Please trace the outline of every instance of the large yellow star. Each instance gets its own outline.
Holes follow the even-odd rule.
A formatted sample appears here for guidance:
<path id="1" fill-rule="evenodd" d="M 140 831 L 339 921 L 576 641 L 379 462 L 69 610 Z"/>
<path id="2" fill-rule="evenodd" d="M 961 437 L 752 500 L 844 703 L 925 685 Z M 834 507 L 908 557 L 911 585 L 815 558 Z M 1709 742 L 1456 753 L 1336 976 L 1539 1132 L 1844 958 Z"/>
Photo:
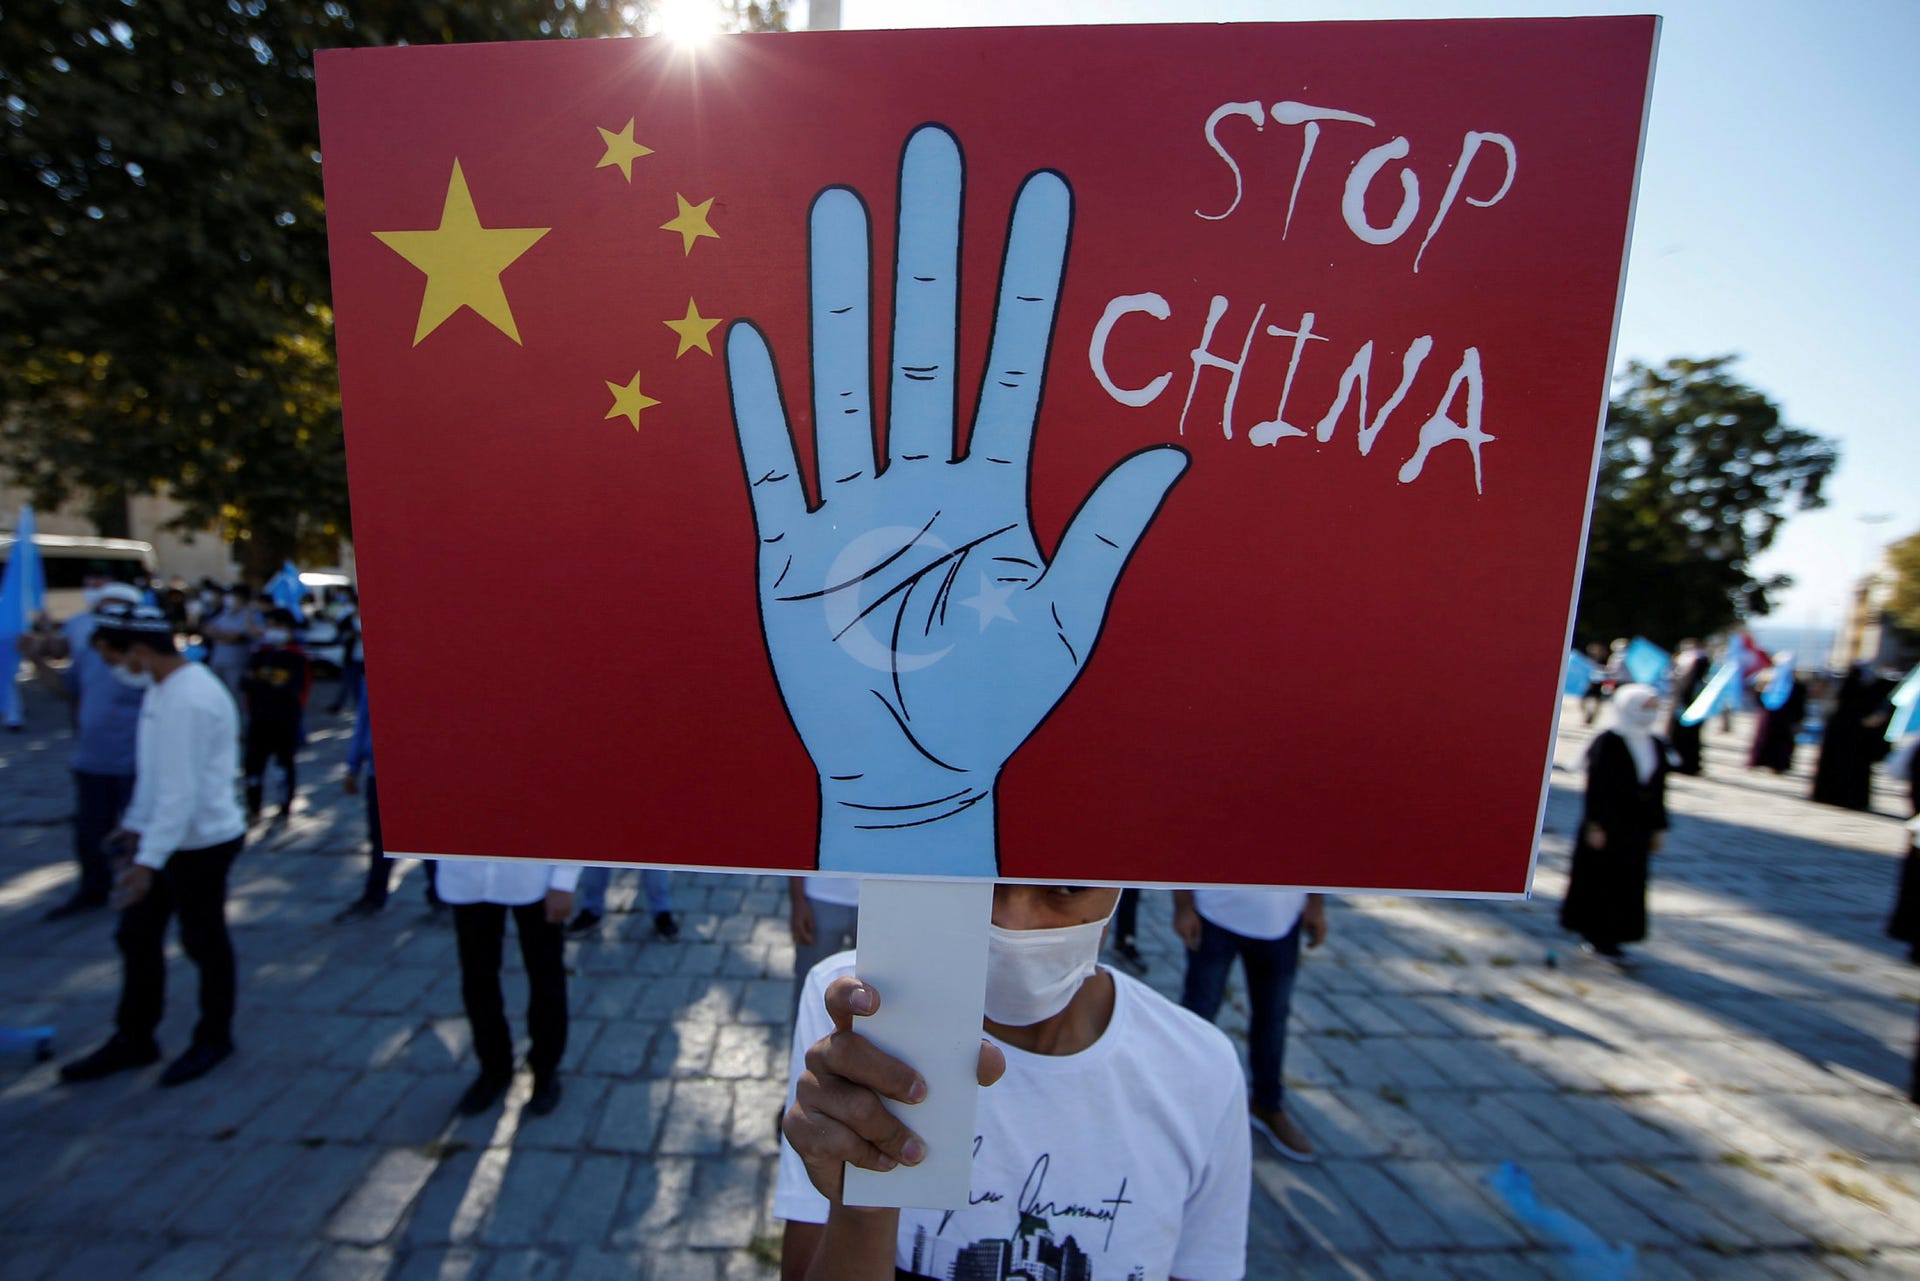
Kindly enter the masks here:
<path id="1" fill-rule="evenodd" d="M 685 317 L 679 320 L 668 320 L 663 323 L 678 335 L 679 343 L 676 353 L 676 359 L 695 347 L 707 354 L 713 355 L 709 337 L 711 330 L 720 323 L 719 319 L 700 316 L 694 300 L 690 298 Z"/>
<path id="2" fill-rule="evenodd" d="M 626 179 L 630 184 L 633 159 L 653 154 L 652 149 L 634 141 L 633 134 L 636 120 L 632 117 L 618 133 L 602 127 L 596 127 L 605 145 L 605 151 L 595 167 L 618 166 Z"/>
<path id="3" fill-rule="evenodd" d="M 689 255 L 695 241 L 702 237 L 719 238 L 707 220 L 714 198 L 710 198 L 694 206 L 682 195 L 676 193 L 678 213 L 674 219 L 662 225 L 661 229 L 677 232 L 683 236 L 683 255 Z"/>
<path id="4" fill-rule="evenodd" d="M 428 276 L 413 342 L 417 344 L 465 305 L 519 344 L 521 340 L 500 279 L 501 273 L 547 233 L 551 228 L 488 228 L 481 224 L 459 162 L 455 160 L 439 226 L 431 231 L 400 231 L 372 233 Z"/>
<path id="5" fill-rule="evenodd" d="M 640 389 L 641 372 L 637 371 L 625 386 L 607 380 L 605 385 L 614 398 L 613 407 L 603 416 L 607 419 L 625 416 L 634 428 L 638 430 L 640 414 L 643 410 L 657 405 L 661 402 L 642 393 Z"/>

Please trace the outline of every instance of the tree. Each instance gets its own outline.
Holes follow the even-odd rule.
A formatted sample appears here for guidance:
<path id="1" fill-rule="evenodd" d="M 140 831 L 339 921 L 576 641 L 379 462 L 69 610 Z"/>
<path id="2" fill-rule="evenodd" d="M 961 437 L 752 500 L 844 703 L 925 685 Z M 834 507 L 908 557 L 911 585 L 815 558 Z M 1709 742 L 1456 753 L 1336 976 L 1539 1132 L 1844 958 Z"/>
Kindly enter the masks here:
<path id="1" fill-rule="evenodd" d="M 1769 596 L 1792 583 L 1786 575 L 1755 578 L 1750 563 L 1770 546 L 1788 512 L 1823 507 L 1822 486 L 1838 460 L 1835 443 L 1783 422 L 1778 409 L 1764 394 L 1732 376 L 1733 355 L 1698 360 L 1678 357 L 1656 367 L 1633 361 L 1621 377 L 1610 407 L 1578 615 L 1582 635 L 1597 640 L 1640 633 L 1669 647 L 1685 636 L 1705 638 L 1737 621 L 1769 612 Z"/>
<path id="2" fill-rule="evenodd" d="M 237 543 L 251 575 L 259 576 L 302 547 L 338 543 L 348 519 L 327 268 L 311 55 L 318 47 L 588 36 L 636 30 L 649 5 L 606 0 L 55 0 L 8 11 L 0 29 L 0 467 L 14 474 L 44 507 L 84 497 L 104 533 L 125 533 L 127 497 L 163 490 L 181 503 L 181 526 L 220 524 Z M 784 25 L 783 5 L 715 0 L 724 22 L 751 30 Z"/>
<path id="3" fill-rule="evenodd" d="M 1920 531 L 1890 545 L 1887 551 L 1887 560 L 1893 571 L 1894 581 L 1888 611 L 1897 627 L 1911 636 L 1920 637 Z"/>

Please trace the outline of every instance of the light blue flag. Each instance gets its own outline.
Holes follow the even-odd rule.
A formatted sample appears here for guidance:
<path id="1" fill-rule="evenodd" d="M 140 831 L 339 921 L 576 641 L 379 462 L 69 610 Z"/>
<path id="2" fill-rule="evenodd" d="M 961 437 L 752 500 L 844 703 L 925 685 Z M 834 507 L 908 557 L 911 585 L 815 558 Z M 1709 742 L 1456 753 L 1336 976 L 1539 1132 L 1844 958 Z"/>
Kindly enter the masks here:
<path id="1" fill-rule="evenodd" d="M 1916 666 L 1903 680 L 1891 696 L 1894 712 L 1888 724 L 1885 734 L 1886 742 L 1897 742 L 1908 734 L 1920 730 L 1920 666 Z"/>
<path id="2" fill-rule="evenodd" d="M 1744 639 L 1737 635 L 1732 638 L 1726 656 L 1713 670 L 1706 685 L 1695 700 L 1680 717 L 1681 723 L 1689 726 L 1698 725 L 1720 710 L 1740 707 L 1742 685 L 1741 678 L 1748 652 Z"/>
<path id="3" fill-rule="evenodd" d="M 1565 1211 L 1542 1202 L 1535 1189 L 1529 1172 L 1509 1159 L 1482 1181 L 1534 1235 L 1556 1247 L 1564 1255 L 1565 1275 L 1575 1281 L 1632 1281 L 1639 1276 L 1635 1252 L 1630 1245 L 1614 1246 L 1585 1222 Z"/>
<path id="4" fill-rule="evenodd" d="M 1774 674 L 1760 700 L 1763 707 L 1770 711 L 1779 711 L 1784 707 L 1794 688 L 1794 654 L 1789 651 L 1776 656 Z"/>
<path id="5" fill-rule="evenodd" d="M 35 519 L 32 507 L 23 505 L 16 528 L 16 538 L 0 579 L 0 637 L 6 637 L 6 652 L 13 653 L 13 638 L 30 630 L 33 617 L 44 608 L 45 586 L 44 564 L 35 540 Z"/>
<path id="6" fill-rule="evenodd" d="M 1624 657 L 1624 664 L 1633 681 L 1658 688 L 1662 687 L 1672 662 L 1672 657 L 1668 652 L 1646 638 L 1635 636 L 1630 643 Z"/>
<path id="7" fill-rule="evenodd" d="M 304 624 L 304 616 L 301 605 L 305 590 L 300 580 L 299 572 L 293 561 L 287 560 L 280 571 L 269 582 L 263 591 L 277 605 L 291 612 Z"/>
<path id="8" fill-rule="evenodd" d="M 1602 669 L 1577 650 L 1569 650 L 1563 682 L 1563 694 L 1577 696 L 1584 695 L 1592 682 L 1600 677 Z"/>

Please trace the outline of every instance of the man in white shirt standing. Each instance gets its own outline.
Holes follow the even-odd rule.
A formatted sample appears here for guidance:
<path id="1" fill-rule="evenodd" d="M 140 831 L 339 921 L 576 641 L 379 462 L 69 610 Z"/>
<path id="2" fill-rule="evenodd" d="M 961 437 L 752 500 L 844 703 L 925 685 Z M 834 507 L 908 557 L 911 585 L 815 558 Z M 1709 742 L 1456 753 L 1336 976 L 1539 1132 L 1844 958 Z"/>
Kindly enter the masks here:
<path id="1" fill-rule="evenodd" d="M 1310 1139 L 1283 1111 L 1283 1077 L 1286 1031 L 1303 933 L 1316 949 L 1328 934 L 1323 896 L 1294 890 L 1175 890 L 1175 929 L 1189 948 L 1181 1005 L 1211 1021 L 1217 1015 L 1235 957 L 1241 960 L 1248 990 L 1250 1091 L 1248 1107 L 1250 1123 L 1281 1155 L 1307 1164 L 1318 1159 Z"/>
<path id="2" fill-rule="evenodd" d="M 147 686 L 137 732 L 135 789 L 119 828 L 105 842 L 118 856 L 133 855 L 115 884 L 113 903 L 122 912 L 115 938 L 123 957 L 123 983 L 114 1036 L 95 1052 L 64 1066 L 60 1075 L 69 1082 L 90 1080 L 157 1061 L 161 1053 L 154 1036 L 164 1010 L 166 928 L 171 917 L 178 914 L 182 947 L 200 971 L 200 1018 L 189 1049 L 167 1067 L 159 1082 L 170 1087 L 199 1078 L 232 1053 L 231 1025 L 235 1003 L 235 961 L 225 915 L 228 874 L 242 846 L 246 824 L 236 798 L 238 719 L 234 701 L 217 676 L 179 655 L 171 620 L 153 607 L 108 603 L 98 612 L 90 643 L 122 680 Z"/>
<path id="3" fill-rule="evenodd" d="M 557 1073 L 568 1037 L 568 998 L 564 959 L 564 931 L 581 871 L 579 864 L 442 859 L 435 879 L 440 899 L 453 907 L 464 1003 L 481 1072 L 456 1105 L 462 1115 L 477 1115 L 494 1105 L 512 1082 L 513 1046 L 499 979 L 507 914 L 512 913 L 528 982 L 529 1065 L 534 1086 L 524 1112 L 538 1117 L 552 1112 L 560 1102 L 561 1088 Z"/>

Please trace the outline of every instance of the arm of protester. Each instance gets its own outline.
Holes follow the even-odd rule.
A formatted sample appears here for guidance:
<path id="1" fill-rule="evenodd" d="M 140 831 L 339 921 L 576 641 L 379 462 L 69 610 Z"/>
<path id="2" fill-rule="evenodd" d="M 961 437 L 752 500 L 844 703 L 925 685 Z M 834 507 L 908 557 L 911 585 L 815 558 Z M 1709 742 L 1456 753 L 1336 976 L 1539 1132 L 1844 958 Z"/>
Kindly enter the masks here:
<path id="1" fill-rule="evenodd" d="M 926 1097 L 926 1083 L 911 1066 L 888 1055 L 852 1029 L 853 1018 L 871 1015 L 881 1006 L 878 990 L 846 974 L 826 988 L 825 1005 L 833 1030 L 808 1047 L 782 1127 L 784 1138 L 804 1165 L 807 1178 L 829 1205 L 824 1224 L 789 1220 L 783 1244 L 782 1281 L 891 1281 L 894 1271 L 898 1210 L 849 1207 L 841 1202 L 845 1164 L 883 1172 L 924 1158 L 924 1142 L 884 1107 L 882 1097 L 915 1104 Z M 982 1085 L 992 1085 L 1005 1072 L 1006 1060 L 998 1048 L 982 1040 L 977 1077 Z"/>
<path id="2" fill-rule="evenodd" d="M 1203 933 L 1201 919 L 1197 911 L 1194 894 L 1191 890 L 1175 890 L 1173 894 L 1174 906 L 1174 930 L 1190 951 L 1198 949 Z"/>
<path id="3" fill-rule="evenodd" d="M 575 890 L 579 881 L 582 869 L 578 863 L 553 863 L 550 874 L 547 893 L 545 898 L 546 918 L 550 923 L 564 924 L 571 915 Z"/>
<path id="4" fill-rule="evenodd" d="M 793 942 L 798 946 L 810 946 L 815 940 L 815 923 L 812 910 L 804 892 L 804 877 L 788 877 L 788 884 L 791 934 Z"/>
<path id="5" fill-rule="evenodd" d="M 1309 948 L 1318 948 L 1326 939 L 1329 933 L 1329 925 L 1325 905 L 1325 895 L 1317 893 L 1310 893 L 1307 898 L 1302 914 L 1302 923 Z"/>

